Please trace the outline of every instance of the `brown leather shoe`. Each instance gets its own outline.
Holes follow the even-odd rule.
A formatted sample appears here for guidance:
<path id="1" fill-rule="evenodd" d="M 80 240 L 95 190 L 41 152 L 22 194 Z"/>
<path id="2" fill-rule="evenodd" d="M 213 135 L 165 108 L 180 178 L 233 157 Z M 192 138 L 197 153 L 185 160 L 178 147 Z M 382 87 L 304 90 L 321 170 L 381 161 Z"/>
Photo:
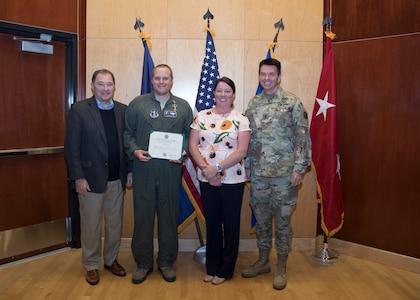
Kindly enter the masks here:
<path id="1" fill-rule="evenodd" d="M 98 284 L 99 280 L 99 274 L 97 269 L 93 269 L 95 270 L 88 270 L 86 274 L 86 280 L 90 285 L 94 285 Z"/>
<path id="2" fill-rule="evenodd" d="M 111 271 L 112 273 L 113 274 L 117 276 L 126 276 L 126 272 L 124 268 L 119 264 L 117 260 L 115 260 L 112 264 L 111 266 L 105 265 L 104 264 L 105 269 L 107 269 Z"/>

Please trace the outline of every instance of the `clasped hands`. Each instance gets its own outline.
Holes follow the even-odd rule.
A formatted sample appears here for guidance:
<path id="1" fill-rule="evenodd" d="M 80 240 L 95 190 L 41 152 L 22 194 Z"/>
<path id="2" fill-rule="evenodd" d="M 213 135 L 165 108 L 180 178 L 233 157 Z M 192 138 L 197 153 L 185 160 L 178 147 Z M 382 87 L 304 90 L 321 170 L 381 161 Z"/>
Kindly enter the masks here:
<path id="1" fill-rule="evenodd" d="M 215 166 L 205 165 L 203 165 L 199 167 L 201 170 L 201 172 L 204 177 L 209 183 L 210 185 L 215 186 L 221 186 L 222 184 L 220 175 L 219 175 Z"/>

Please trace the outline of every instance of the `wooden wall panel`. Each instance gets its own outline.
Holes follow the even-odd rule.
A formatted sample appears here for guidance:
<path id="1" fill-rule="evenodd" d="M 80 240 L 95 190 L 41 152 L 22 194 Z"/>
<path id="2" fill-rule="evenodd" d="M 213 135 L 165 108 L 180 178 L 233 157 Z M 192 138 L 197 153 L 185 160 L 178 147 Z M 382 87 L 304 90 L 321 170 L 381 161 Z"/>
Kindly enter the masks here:
<path id="1" fill-rule="evenodd" d="M 333 13 L 334 24 L 333 31 L 338 37 L 333 43 L 336 65 L 341 161 L 341 173 L 343 180 L 344 214 L 344 226 L 334 237 L 352 242 L 397 253 L 420 258 L 420 244 L 416 242 L 420 223 L 418 216 L 420 209 L 420 185 L 416 183 L 420 164 L 418 153 L 420 146 L 420 59 L 418 53 L 420 46 L 420 24 L 417 19 L 420 14 L 420 1 L 410 1 L 388 0 L 379 3 L 375 1 L 356 0 L 334 2 Z M 330 1 L 324 1 L 326 14 L 328 14 Z"/>
<path id="2" fill-rule="evenodd" d="M 101 68 L 107 68 L 114 72 L 116 79 L 116 89 L 115 98 L 127 104 L 140 92 L 141 75 L 144 49 L 142 43 L 133 27 L 136 17 L 140 17 L 145 24 L 143 32 L 150 35 L 153 47 L 151 53 L 154 63 L 167 63 L 172 67 L 174 74 L 173 93 L 187 100 L 194 107 L 204 55 L 207 21 L 202 19 L 208 8 L 214 16 L 210 26 L 217 33 L 214 38 L 220 73 L 233 79 L 237 87 L 235 105 L 238 110 L 244 110 L 250 98 L 255 94 L 258 84 L 258 64 L 266 55 L 268 46 L 275 36 L 276 30 L 273 25 L 282 18 L 286 29 L 280 32 L 278 38 L 279 43 L 274 56 L 282 61 L 282 86 L 300 97 L 311 116 L 322 63 L 322 36 L 323 0 L 303 0 L 294 1 L 282 0 L 234 0 L 230 1 L 218 0 L 202 1 L 180 0 L 175 1 L 167 0 L 126 0 L 123 6 L 112 0 L 88 0 L 87 5 L 87 32 L 86 87 L 90 85 L 90 77 L 94 70 Z M 292 219 L 295 237 L 314 237 L 316 233 L 316 201 L 314 177 L 312 173 L 308 173 L 299 192 L 298 205 Z M 125 202 L 123 237 L 132 237 L 133 220 L 132 211 L 132 191 L 128 189 Z M 242 211 L 241 238 L 256 238 L 249 234 L 251 213 L 248 204 L 248 195 L 246 191 Z M 190 224 L 179 236 L 184 239 L 197 239 L 197 234 L 194 224 Z M 86 96 L 92 95 L 87 91 Z"/>
<path id="3" fill-rule="evenodd" d="M 78 76 L 78 99 L 85 98 L 86 92 L 86 88 L 85 84 L 86 80 L 86 29 L 87 31 L 86 25 L 87 5 L 86 0 L 77 0 L 78 4 L 78 63 L 78 69 L 79 67 Z"/>
<path id="4" fill-rule="evenodd" d="M 76 33 L 78 29 L 78 24 L 77 20 L 78 14 L 78 0 L 38 0 L 34 1 L 18 0 L 0 0 L 0 18 L 1 20 L 29 25 Z"/>
<path id="5" fill-rule="evenodd" d="M 420 146 L 420 125 L 419 88 L 414 86 L 420 81 L 420 60 L 416 50 L 420 48 L 420 35 L 367 41 L 362 43 L 340 44 L 335 45 L 335 53 L 337 62 L 337 89 L 339 96 L 340 143 L 342 161 L 343 192 L 345 196 L 345 222 L 342 230 L 337 236 L 353 242 L 408 255 L 420 257 L 420 244 L 414 242 L 413 229 L 420 228 L 420 220 L 417 215 L 420 210 L 419 196 L 420 192 L 419 186 L 416 182 L 417 173 L 420 168 L 418 153 Z"/>
<path id="6" fill-rule="evenodd" d="M 420 26 L 419 18 L 420 14 L 420 1 L 416 0 L 386 0 L 382 1 L 372 0 L 356 1 L 333 1 L 332 14 L 334 21 L 334 30 L 337 35 L 337 41 L 351 40 L 364 38 L 379 37 L 402 34 L 420 32 Z M 327 8 L 326 12 L 331 11 Z M 327 5 L 329 7 L 329 0 Z"/>

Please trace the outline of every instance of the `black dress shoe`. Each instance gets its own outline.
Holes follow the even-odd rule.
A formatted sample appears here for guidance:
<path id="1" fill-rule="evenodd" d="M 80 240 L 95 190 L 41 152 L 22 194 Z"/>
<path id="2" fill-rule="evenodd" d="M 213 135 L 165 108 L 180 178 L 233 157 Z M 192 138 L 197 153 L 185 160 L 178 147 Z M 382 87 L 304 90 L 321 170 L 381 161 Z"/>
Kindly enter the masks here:
<path id="1" fill-rule="evenodd" d="M 99 274 L 97 269 L 93 269 L 95 270 L 88 270 L 86 274 L 86 280 L 90 285 L 94 285 L 98 284 L 99 280 Z"/>
<path id="2" fill-rule="evenodd" d="M 112 273 L 113 274 L 117 276 L 126 276 L 126 272 L 124 268 L 119 264 L 117 260 L 115 260 L 112 264 L 111 266 L 105 265 L 104 264 L 105 269 L 107 269 L 111 271 Z"/>

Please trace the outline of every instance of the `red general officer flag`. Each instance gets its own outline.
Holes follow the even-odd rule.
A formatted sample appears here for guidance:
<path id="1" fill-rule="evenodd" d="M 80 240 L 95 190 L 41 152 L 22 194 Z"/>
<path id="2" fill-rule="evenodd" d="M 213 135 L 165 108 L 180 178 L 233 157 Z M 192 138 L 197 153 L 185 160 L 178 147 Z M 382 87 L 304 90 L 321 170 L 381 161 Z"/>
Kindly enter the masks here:
<path id="1" fill-rule="evenodd" d="M 338 149 L 337 103 L 335 64 L 331 38 L 327 36 L 326 41 L 326 51 L 315 102 L 310 129 L 310 134 L 312 142 L 312 159 L 316 177 L 318 198 L 321 204 L 321 226 L 326 236 L 332 236 L 341 229 L 343 224 L 344 212 L 342 193 L 340 169 L 340 157 Z"/>

